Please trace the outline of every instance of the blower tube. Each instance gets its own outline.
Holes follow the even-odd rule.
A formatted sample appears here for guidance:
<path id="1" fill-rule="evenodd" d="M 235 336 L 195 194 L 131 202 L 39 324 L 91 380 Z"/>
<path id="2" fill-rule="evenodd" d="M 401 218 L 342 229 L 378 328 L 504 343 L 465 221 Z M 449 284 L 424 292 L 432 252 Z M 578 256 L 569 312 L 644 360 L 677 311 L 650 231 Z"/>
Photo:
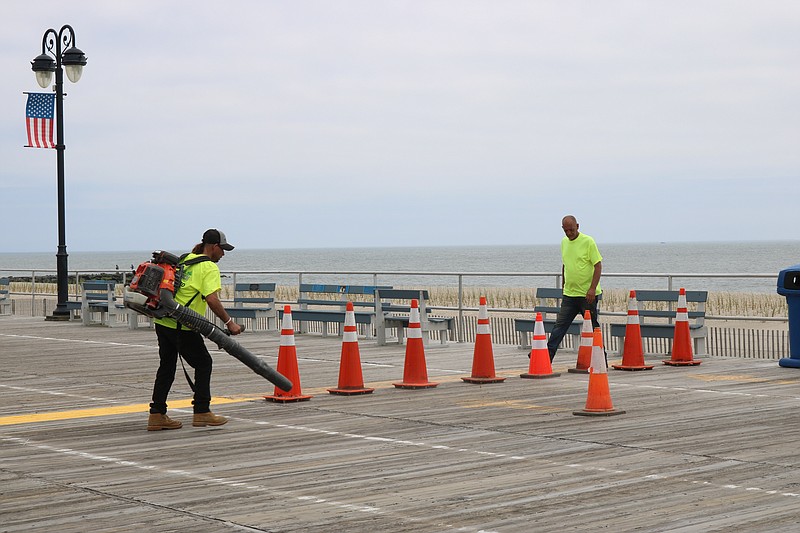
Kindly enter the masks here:
<path id="1" fill-rule="evenodd" d="M 166 315 L 206 337 L 228 353 L 243 363 L 257 374 L 263 377 L 282 390 L 288 392 L 293 388 L 291 381 L 271 367 L 261 359 L 254 355 L 204 317 L 193 310 L 181 305 L 175 301 L 171 292 L 166 289 L 160 289 L 160 303 L 166 311 Z"/>

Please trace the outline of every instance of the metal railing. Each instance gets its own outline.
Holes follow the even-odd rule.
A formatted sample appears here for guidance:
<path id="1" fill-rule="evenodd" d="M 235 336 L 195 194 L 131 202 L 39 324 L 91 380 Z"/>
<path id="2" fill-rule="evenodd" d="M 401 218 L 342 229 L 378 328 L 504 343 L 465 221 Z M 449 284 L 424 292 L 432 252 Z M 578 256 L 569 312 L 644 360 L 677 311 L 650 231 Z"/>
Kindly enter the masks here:
<path id="1" fill-rule="evenodd" d="M 561 287 L 561 272 L 494 272 L 394 271 L 389 270 L 379 271 L 322 270 L 316 271 L 286 270 L 221 270 L 222 274 L 230 278 L 233 285 L 242 277 L 265 276 L 281 276 L 289 278 L 296 278 L 298 286 L 304 282 L 304 277 L 319 276 L 339 276 L 335 283 L 343 283 L 342 276 L 369 278 L 372 284 L 376 285 L 397 279 L 406 281 L 418 278 L 435 278 L 443 282 L 433 286 L 451 286 L 454 281 L 457 286 L 457 307 L 433 306 L 430 308 L 457 313 L 458 319 L 457 338 L 458 342 L 464 342 L 464 313 L 477 311 L 477 307 L 464 307 L 464 292 L 465 282 L 478 279 L 505 278 L 538 278 L 548 280 L 548 286 Z M 760 279 L 777 281 L 777 273 L 611 273 L 603 272 L 603 279 L 651 279 L 663 282 L 665 290 L 675 290 L 676 280 L 683 279 Z M 122 285 L 126 284 L 130 273 L 122 271 L 110 272 L 98 269 L 70 271 L 70 275 L 74 277 L 75 283 L 71 285 L 72 293 L 76 298 L 80 296 L 80 279 L 102 274 L 121 274 Z M 56 269 L 26 269 L 12 270 L 0 269 L 2 274 L 20 273 L 31 278 L 31 300 L 43 293 L 36 291 L 37 275 L 55 275 Z M 723 316 L 707 316 L 708 320 L 735 320 L 785 322 L 789 319 L 783 317 Z M 501 309 L 493 308 L 492 312 L 525 313 L 531 309 Z M 602 311 L 601 314 L 609 316 L 624 316 L 625 313 Z"/>

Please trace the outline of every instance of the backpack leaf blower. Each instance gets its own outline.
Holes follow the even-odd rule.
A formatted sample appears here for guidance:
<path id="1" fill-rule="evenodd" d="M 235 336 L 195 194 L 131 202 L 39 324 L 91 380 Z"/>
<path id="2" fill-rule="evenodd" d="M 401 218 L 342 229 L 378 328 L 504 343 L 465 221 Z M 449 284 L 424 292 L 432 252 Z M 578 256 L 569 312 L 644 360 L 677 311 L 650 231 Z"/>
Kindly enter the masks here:
<path id="1" fill-rule="evenodd" d="M 180 258 L 168 252 L 158 250 L 153 252 L 153 259 L 139 265 L 130 284 L 130 290 L 126 289 L 124 295 L 124 305 L 141 314 L 155 318 L 169 317 L 214 342 L 218 347 L 234 357 L 279 388 L 287 392 L 293 388 L 291 381 L 271 367 L 264 361 L 247 350 L 220 328 L 195 311 L 176 302 L 174 297 L 183 273 L 183 265 Z"/>

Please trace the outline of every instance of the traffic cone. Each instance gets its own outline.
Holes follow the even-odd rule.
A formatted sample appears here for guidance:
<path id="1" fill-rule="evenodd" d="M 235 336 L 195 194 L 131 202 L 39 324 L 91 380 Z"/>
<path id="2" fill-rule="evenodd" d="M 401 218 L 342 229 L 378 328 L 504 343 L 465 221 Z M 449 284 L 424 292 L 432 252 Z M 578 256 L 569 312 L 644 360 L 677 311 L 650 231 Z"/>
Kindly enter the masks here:
<path id="1" fill-rule="evenodd" d="M 327 389 L 330 394 L 344 395 L 365 394 L 371 393 L 376 389 L 364 387 L 354 311 L 352 302 L 347 301 L 343 332 L 343 336 L 338 383 L 338 388 Z"/>
<path id="2" fill-rule="evenodd" d="M 472 371 L 471 377 L 463 377 L 462 380 L 468 383 L 478 384 L 503 382 L 506 378 L 496 376 L 493 357 L 493 352 L 486 297 L 480 295 L 479 309 L 475 344 L 474 349 Z"/>
<path id="3" fill-rule="evenodd" d="M 532 343 L 532 350 L 530 356 L 529 369 L 528 373 L 521 374 L 520 378 L 537 379 L 555 377 L 560 376 L 560 373 L 553 373 L 547 343 L 547 339 L 545 331 L 541 312 L 537 311 Z"/>
<path id="4" fill-rule="evenodd" d="M 580 411 L 574 411 L 573 414 L 583 416 L 611 416 L 625 413 L 625 411 L 614 409 L 610 395 L 607 370 L 603 345 L 602 334 L 600 328 L 595 328 L 593 334 L 593 339 L 591 363 L 587 399 L 585 408 Z"/>
<path id="5" fill-rule="evenodd" d="M 591 362 L 593 335 L 590 310 L 584 311 L 584 317 L 581 332 L 581 337 L 576 367 L 567 370 L 571 373 L 577 373 L 588 374 Z"/>
<path id="6" fill-rule="evenodd" d="M 634 371 L 637 370 L 648 370 L 653 369 L 653 365 L 646 365 L 644 360 L 643 345 L 635 291 L 631 290 L 629 296 L 627 322 L 623 349 L 622 352 L 622 361 L 620 365 L 612 365 L 613 369 Z"/>
<path id="7" fill-rule="evenodd" d="M 693 359 L 693 352 L 688 317 L 688 307 L 684 288 L 680 288 L 679 292 L 674 333 L 672 348 L 671 359 L 662 361 L 664 364 L 672 366 L 692 366 L 701 364 L 701 361 Z"/>
<path id="8" fill-rule="evenodd" d="M 284 308 L 279 351 L 277 366 L 277 371 L 285 376 L 292 382 L 293 386 L 288 392 L 281 390 L 276 385 L 273 396 L 263 396 L 267 400 L 277 402 L 289 402 L 309 400 L 312 396 L 302 394 L 298 366 L 295 343 L 291 311 L 291 307 L 287 304 Z"/>
<path id="9" fill-rule="evenodd" d="M 407 339 L 405 357 L 403 382 L 393 383 L 396 388 L 416 389 L 429 388 L 436 387 L 439 383 L 429 382 L 427 372 L 418 305 L 418 300 L 412 299 L 411 304 L 410 315 L 406 335 Z"/>

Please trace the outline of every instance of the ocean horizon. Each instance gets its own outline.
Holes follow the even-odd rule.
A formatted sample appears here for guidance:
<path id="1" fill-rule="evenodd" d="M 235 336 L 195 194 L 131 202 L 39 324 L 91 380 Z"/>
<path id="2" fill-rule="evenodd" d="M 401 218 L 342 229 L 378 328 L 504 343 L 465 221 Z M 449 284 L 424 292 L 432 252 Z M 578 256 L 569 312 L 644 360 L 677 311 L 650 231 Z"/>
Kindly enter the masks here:
<path id="1" fill-rule="evenodd" d="M 432 272 L 465 273 L 471 272 L 558 273 L 561 267 L 559 243 L 544 245 L 507 245 L 323 248 L 237 249 L 226 254 L 219 264 L 222 273 L 263 271 L 407 272 Z M 598 244 L 602 255 L 604 274 L 771 274 L 800 263 L 800 241 L 731 241 Z M 68 251 L 69 272 L 81 271 L 104 272 L 127 271 L 150 258 L 153 250 L 76 252 Z M 684 278 L 674 282 L 689 289 L 740 292 L 775 292 L 775 279 Z M 24 271 L 53 272 L 56 267 L 54 252 L 0 252 L 0 275 L 24 275 Z M 465 276 L 465 285 L 518 287 L 551 285 L 556 281 L 516 277 L 487 277 Z M 452 286 L 458 283 L 455 277 L 395 276 L 381 275 L 379 281 L 399 285 Z M 600 285 L 611 288 L 666 288 L 666 281 L 660 279 L 603 277 Z M 321 275 L 305 275 L 302 281 L 360 284 L 371 284 L 374 277 L 363 275 Z M 280 284 L 297 284 L 297 275 L 275 274 L 270 279 Z M 188 250 L 169 250 L 178 254 Z M 238 274 L 243 278 L 255 275 Z"/>

